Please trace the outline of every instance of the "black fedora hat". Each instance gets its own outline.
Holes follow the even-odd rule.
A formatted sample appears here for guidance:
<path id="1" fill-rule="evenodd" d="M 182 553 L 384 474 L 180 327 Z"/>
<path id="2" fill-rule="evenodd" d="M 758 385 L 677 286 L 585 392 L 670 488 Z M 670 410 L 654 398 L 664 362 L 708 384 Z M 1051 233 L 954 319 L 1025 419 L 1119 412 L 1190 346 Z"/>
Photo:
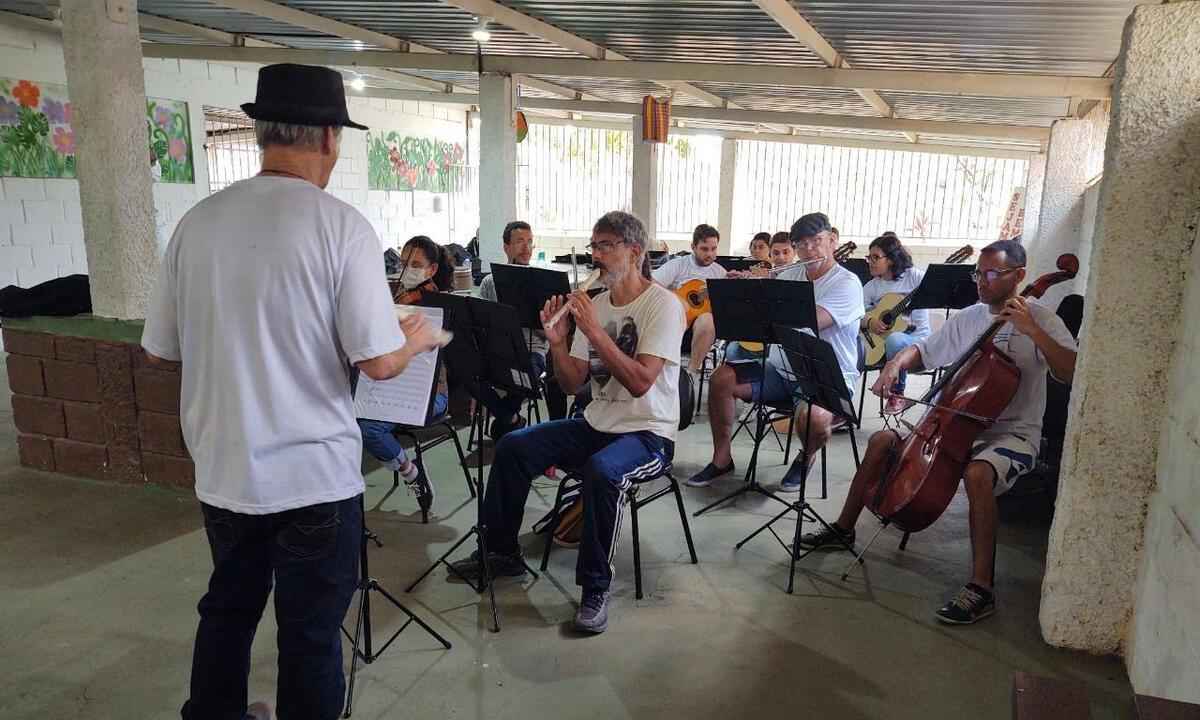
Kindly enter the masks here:
<path id="1" fill-rule="evenodd" d="M 265 66 L 259 70 L 255 102 L 241 105 L 242 110 L 252 119 L 287 123 L 296 125 L 348 127 L 363 130 L 369 129 L 350 120 L 347 109 L 343 79 L 340 73 L 325 67 L 284 63 Z"/>

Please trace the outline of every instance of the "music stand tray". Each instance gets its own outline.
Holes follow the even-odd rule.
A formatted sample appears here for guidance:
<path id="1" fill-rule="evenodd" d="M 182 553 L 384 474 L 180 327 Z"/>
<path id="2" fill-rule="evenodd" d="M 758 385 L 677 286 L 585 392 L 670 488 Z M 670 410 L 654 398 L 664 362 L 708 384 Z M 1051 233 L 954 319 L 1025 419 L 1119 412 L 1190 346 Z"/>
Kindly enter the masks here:
<path id="1" fill-rule="evenodd" d="M 814 332 L 817 326 L 815 299 L 812 282 L 772 279 L 713 279 L 707 281 L 717 338 L 729 341 L 745 341 L 762 342 L 764 346 L 778 343 L 777 327 L 807 328 Z M 775 500 L 791 508 L 791 504 L 762 487 L 757 481 L 757 465 L 760 428 L 765 427 L 771 411 L 761 398 L 751 406 L 756 420 L 756 441 L 742 487 L 695 512 L 696 517 L 750 491 Z M 764 378 L 769 353 L 764 351 L 757 362 Z"/>
<path id="2" fill-rule="evenodd" d="M 855 274 L 860 280 L 863 285 L 867 284 L 872 278 L 867 260 L 863 258 L 849 258 L 839 263 L 845 268 Z"/>
<path id="3" fill-rule="evenodd" d="M 474 297 L 438 293 L 425 296 L 422 303 L 445 308 L 446 323 L 454 332 L 454 339 L 443 351 L 448 368 L 457 377 L 468 378 L 480 385 L 487 383 L 525 398 L 536 397 L 536 382 L 516 308 Z M 486 529 L 482 515 L 484 484 L 482 448 L 477 448 L 477 523 L 405 589 L 410 593 L 439 565 L 444 565 L 481 594 L 486 587 L 489 593 L 494 632 L 500 629 L 493 580 L 486 547 Z M 446 559 L 471 537 L 476 539 L 477 548 L 483 565 L 483 574 L 478 584 L 463 576 Z M 525 563 L 526 568 L 536 581 L 538 574 Z"/>
<path id="4" fill-rule="evenodd" d="M 971 275 L 974 270 L 973 265 L 937 263 L 929 265 L 925 275 L 915 292 L 909 310 L 928 309 L 962 309 L 978 303 L 978 288 Z"/>
<path id="5" fill-rule="evenodd" d="M 515 307 L 522 327 L 541 331 L 540 312 L 547 300 L 554 296 L 569 295 L 571 291 L 571 285 L 566 272 L 528 266 L 493 263 L 492 268 L 497 295 L 499 302 Z"/>
<path id="6" fill-rule="evenodd" d="M 808 406 L 808 416 L 800 456 L 802 464 L 800 489 L 798 499 L 736 545 L 739 549 L 764 530 L 769 530 L 789 554 L 790 563 L 787 593 L 793 593 L 796 562 L 813 551 L 800 551 L 799 546 L 804 521 L 816 522 L 828 529 L 830 526 L 807 501 L 806 484 L 809 467 L 807 459 L 810 442 L 807 431 L 811 426 L 811 409 L 815 405 L 846 421 L 850 428 L 850 441 L 854 442 L 854 430 L 861 425 L 832 345 L 802 330 L 779 325 L 774 329 Z M 774 530 L 773 524 L 794 510 L 798 515 L 792 545 L 788 546 Z M 843 542 L 847 550 L 853 553 L 853 545 Z"/>

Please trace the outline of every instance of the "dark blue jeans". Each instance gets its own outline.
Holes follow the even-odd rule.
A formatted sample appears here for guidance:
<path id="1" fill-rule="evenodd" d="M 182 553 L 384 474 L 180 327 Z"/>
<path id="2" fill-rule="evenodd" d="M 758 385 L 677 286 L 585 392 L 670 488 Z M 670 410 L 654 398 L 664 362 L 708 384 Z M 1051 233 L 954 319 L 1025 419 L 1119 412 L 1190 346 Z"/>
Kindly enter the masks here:
<path id="1" fill-rule="evenodd" d="M 200 621 L 195 644 L 189 699 L 181 709 L 184 720 L 242 720 L 246 707 L 251 644 L 274 582 L 278 653 L 277 716 L 283 720 L 331 720 L 339 716 L 344 704 L 345 684 L 342 666 L 340 627 L 356 588 L 362 527 L 360 496 L 268 515 L 247 515 L 201 504 L 214 565 L 207 592 L 198 605 Z"/>
<path id="2" fill-rule="evenodd" d="M 634 483 L 659 476 L 673 457 L 674 443 L 649 432 L 612 434 L 596 431 L 582 418 L 547 422 L 506 435 L 498 444 L 489 476 L 482 509 L 489 552 L 514 553 L 519 550 L 518 535 L 533 478 L 550 466 L 580 470 L 582 474 L 583 528 L 577 564 L 576 582 L 587 590 L 608 590 L 613 574 L 612 563 L 625 501 L 625 491 Z"/>

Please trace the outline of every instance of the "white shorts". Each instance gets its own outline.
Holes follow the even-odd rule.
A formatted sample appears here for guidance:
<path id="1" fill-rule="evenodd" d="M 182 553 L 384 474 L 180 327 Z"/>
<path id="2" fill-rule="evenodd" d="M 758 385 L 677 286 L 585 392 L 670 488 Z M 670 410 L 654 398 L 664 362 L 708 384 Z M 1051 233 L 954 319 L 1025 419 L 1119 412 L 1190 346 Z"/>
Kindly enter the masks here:
<path id="1" fill-rule="evenodd" d="M 994 495 L 999 496 L 1010 490 L 1019 477 L 1031 471 L 1035 465 L 1038 453 L 1036 447 L 1022 436 L 1011 434 L 1005 434 L 996 436 L 982 438 L 973 446 L 971 454 L 972 461 L 982 461 L 988 463 L 995 470 Z"/>

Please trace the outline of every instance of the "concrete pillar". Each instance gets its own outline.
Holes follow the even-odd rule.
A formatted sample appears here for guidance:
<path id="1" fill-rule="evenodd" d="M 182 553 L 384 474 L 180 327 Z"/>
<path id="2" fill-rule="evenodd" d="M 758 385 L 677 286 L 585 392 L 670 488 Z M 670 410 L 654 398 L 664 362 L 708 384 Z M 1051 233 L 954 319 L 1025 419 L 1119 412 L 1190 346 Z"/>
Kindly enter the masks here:
<path id="1" fill-rule="evenodd" d="M 632 135 L 633 147 L 632 170 L 632 213 L 643 221 L 647 231 L 648 241 L 652 244 L 656 240 L 657 212 L 659 143 L 646 142 L 642 141 L 642 116 L 637 114 L 632 117 Z"/>
<path id="2" fill-rule="evenodd" d="M 1167 404 L 1172 356 L 1191 341 L 1180 320 L 1197 329 L 1196 307 L 1181 309 L 1200 216 L 1195 188 L 1200 187 L 1200 118 L 1195 89 L 1200 86 L 1200 2 L 1137 6 L 1126 24 L 1115 76 L 1114 97 L 1079 357 L 1076 368 L 1057 505 L 1049 542 L 1040 613 L 1041 632 L 1050 644 L 1103 653 L 1127 651 L 1131 620 L 1138 622 L 1138 652 L 1143 628 L 1149 633 L 1145 651 L 1164 654 L 1155 665 L 1164 683 L 1197 688 L 1197 575 L 1196 432 L 1196 405 Z M 1167 419 L 1186 428 L 1175 436 L 1179 452 L 1194 460 L 1174 465 L 1160 461 L 1160 443 Z M 1156 510 L 1164 536 L 1147 538 L 1147 507 L 1157 507 L 1168 483 L 1175 490 L 1160 502 L 1177 503 L 1178 510 Z M 1157 597 L 1161 615 L 1142 624 L 1143 608 L 1135 608 L 1135 580 L 1141 597 Z M 1164 574 L 1176 573 L 1191 561 L 1190 576 L 1178 575 L 1177 596 L 1166 598 Z M 1131 674 L 1136 691 L 1147 669 L 1134 661 Z M 1194 359 L 1193 373 L 1184 380 L 1195 398 Z"/>
<path id="3" fill-rule="evenodd" d="M 479 199 L 480 225 L 479 239 L 481 256 L 486 269 L 492 261 L 505 261 L 502 246 L 502 232 L 506 224 L 516 219 L 516 165 L 515 86 L 510 76 L 487 73 L 480 78 L 480 166 Z"/>
<path id="4" fill-rule="evenodd" d="M 1046 168 L 1046 152 L 1031 156 L 1028 165 L 1025 187 L 1024 212 L 1022 235 L 1023 241 L 1027 248 L 1035 246 L 1040 224 L 1040 213 L 1044 187 Z"/>
<path id="5" fill-rule="evenodd" d="M 1063 296 L 1086 288 L 1088 259 L 1092 249 L 1092 237 L 1083 237 L 1084 219 L 1084 194 L 1089 181 L 1101 172 L 1104 158 L 1105 136 L 1108 125 L 1108 114 L 1101 103 L 1084 119 L 1060 119 L 1054 123 L 1046 155 L 1046 161 L 1036 237 L 1026 237 L 1025 243 L 1029 256 L 1030 277 L 1034 278 L 1054 270 L 1057 257 L 1064 253 L 1075 253 L 1081 261 L 1080 273 L 1074 280 L 1052 288 L 1043 300 L 1053 308 Z"/>
<path id="6" fill-rule="evenodd" d="M 721 154 L 719 188 L 718 223 L 717 228 L 721 237 L 718 250 L 719 254 L 730 254 L 733 234 L 733 213 L 735 201 L 735 185 L 737 162 L 737 140 L 732 138 L 723 138 L 721 148 Z"/>
<path id="7" fill-rule="evenodd" d="M 157 275 L 158 257 L 146 122 L 146 101 L 136 3 L 122 0 L 76 0 L 62 5 L 64 59 L 70 97 L 74 108 L 73 125 L 77 140 L 77 166 L 85 245 L 94 315 L 124 319 L 142 318 Z"/>

